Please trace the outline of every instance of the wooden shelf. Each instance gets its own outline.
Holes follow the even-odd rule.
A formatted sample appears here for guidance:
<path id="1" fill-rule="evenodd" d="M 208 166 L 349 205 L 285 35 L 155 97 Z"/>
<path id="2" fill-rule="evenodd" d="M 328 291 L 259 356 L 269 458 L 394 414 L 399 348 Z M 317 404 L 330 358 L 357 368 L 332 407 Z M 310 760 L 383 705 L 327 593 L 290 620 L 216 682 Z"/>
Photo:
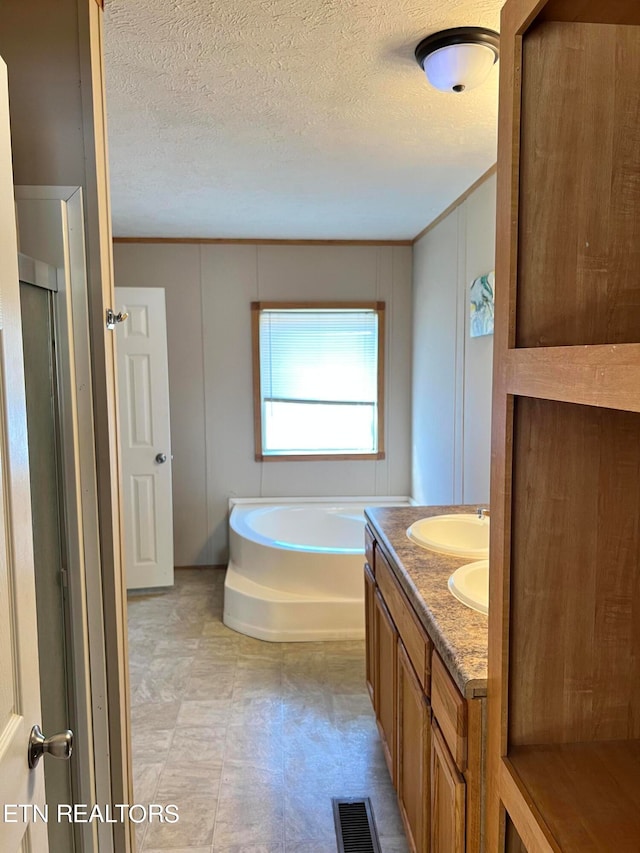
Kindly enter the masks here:
<path id="1" fill-rule="evenodd" d="M 638 853 L 640 849 L 640 408 L 640 175 L 638 121 L 640 102 L 640 0 L 507 0 L 501 12 L 500 104 L 498 138 L 496 280 L 491 483 L 491 604 L 489 619 L 486 850 L 499 853 Z"/>
<path id="2" fill-rule="evenodd" d="M 503 760 L 502 775 L 512 777 L 504 780 L 505 804 L 520 835 L 531 853 L 561 850 L 565 853 L 600 853 L 608 849 L 620 853 L 636 853 L 640 847 L 640 740 L 541 745 L 521 747 L 511 751 L 508 759 Z"/>
<path id="3" fill-rule="evenodd" d="M 505 376 L 505 391 L 514 395 L 567 402 L 636 412 L 640 412 L 640 344 L 556 347 L 540 347 L 509 350 L 503 360 Z"/>

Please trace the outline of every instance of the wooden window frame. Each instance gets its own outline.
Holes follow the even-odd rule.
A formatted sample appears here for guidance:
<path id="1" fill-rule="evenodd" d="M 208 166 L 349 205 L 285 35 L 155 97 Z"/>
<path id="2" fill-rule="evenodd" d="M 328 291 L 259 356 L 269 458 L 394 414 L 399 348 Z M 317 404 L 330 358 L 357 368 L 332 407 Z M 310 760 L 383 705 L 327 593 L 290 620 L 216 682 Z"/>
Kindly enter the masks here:
<path id="1" fill-rule="evenodd" d="M 385 340 L 385 301 L 364 302 L 358 301 L 304 301 L 300 302 L 282 301 L 256 301 L 251 303 L 252 323 L 252 356 L 253 378 L 254 417 L 255 460 L 261 462 L 300 461 L 362 461 L 381 460 L 385 458 L 384 443 L 385 398 L 384 394 Z M 264 454 L 262 444 L 262 406 L 260 356 L 260 314 L 264 310 L 355 310 L 374 310 L 378 317 L 377 393 L 377 453 L 273 454 Z"/>

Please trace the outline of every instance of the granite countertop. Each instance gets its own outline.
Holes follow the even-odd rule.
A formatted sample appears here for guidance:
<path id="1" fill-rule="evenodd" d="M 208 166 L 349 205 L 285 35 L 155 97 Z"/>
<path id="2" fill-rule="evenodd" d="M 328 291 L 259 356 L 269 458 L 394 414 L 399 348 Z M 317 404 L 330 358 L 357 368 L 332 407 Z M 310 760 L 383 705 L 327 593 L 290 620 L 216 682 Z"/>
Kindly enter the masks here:
<path id="1" fill-rule="evenodd" d="M 370 507 L 364 511 L 371 526 L 396 572 L 397 578 L 434 645 L 458 687 L 466 698 L 486 697 L 487 685 L 488 621 L 486 616 L 469 608 L 458 601 L 449 591 L 447 584 L 449 576 L 460 566 L 471 561 L 467 558 L 452 557 L 427 550 L 411 542 L 406 535 L 407 528 L 414 522 L 424 517 L 443 514 L 475 512 L 476 506 L 457 506 Z"/>

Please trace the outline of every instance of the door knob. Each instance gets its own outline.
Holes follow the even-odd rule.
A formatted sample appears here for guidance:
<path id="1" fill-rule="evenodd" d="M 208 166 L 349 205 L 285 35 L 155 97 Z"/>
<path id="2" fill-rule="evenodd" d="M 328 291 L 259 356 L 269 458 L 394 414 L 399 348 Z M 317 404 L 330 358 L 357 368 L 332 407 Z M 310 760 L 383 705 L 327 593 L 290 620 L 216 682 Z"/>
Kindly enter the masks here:
<path id="1" fill-rule="evenodd" d="M 158 453 L 155 458 L 156 463 L 158 464 L 162 464 L 166 462 L 167 460 L 167 455 L 164 453 Z"/>
<path id="2" fill-rule="evenodd" d="M 69 730 L 55 734 L 46 739 L 39 726 L 35 724 L 31 731 L 29 740 L 28 759 L 29 768 L 32 769 L 36 767 L 42 755 L 45 753 L 49 754 L 56 758 L 60 759 L 69 760 L 71 756 L 73 748 L 73 732 Z"/>

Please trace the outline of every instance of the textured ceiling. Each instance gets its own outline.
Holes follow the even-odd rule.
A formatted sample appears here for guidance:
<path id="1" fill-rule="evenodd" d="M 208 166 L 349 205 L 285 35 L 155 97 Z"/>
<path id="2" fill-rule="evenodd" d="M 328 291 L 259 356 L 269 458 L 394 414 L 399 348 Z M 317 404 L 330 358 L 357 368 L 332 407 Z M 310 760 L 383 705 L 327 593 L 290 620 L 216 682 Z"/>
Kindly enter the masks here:
<path id="1" fill-rule="evenodd" d="M 414 46 L 427 34 L 451 26 L 472 25 L 499 29 L 499 0 L 175 0 L 105 0 L 105 37 L 108 120 L 114 235 L 127 236 L 343 239 L 411 239 L 496 161 L 497 65 L 484 86 L 458 96 L 431 90 L 413 57 Z"/>

